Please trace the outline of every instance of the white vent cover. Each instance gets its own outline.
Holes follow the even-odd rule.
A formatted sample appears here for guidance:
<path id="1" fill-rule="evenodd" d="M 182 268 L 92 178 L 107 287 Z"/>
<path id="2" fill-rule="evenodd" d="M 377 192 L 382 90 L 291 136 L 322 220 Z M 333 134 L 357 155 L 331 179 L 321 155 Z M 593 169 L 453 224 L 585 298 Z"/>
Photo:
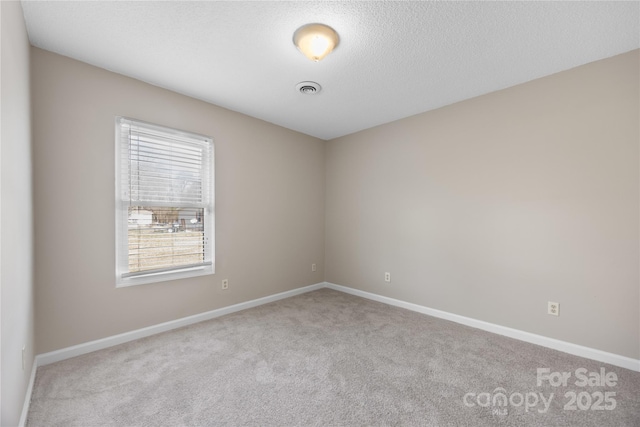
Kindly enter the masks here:
<path id="1" fill-rule="evenodd" d="M 296 85 L 296 90 L 303 94 L 310 95 L 316 94 L 320 92 L 321 91 L 321 87 L 318 83 L 310 81 L 303 81 L 305 82 L 301 82 Z"/>

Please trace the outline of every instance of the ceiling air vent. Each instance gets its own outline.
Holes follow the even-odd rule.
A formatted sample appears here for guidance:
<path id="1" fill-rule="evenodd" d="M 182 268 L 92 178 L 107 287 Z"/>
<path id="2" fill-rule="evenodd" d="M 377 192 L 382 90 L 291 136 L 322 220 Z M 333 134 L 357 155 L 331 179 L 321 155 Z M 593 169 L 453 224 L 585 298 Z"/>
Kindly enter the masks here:
<path id="1" fill-rule="evenodd" d="M 305 82 L 301 82 L 296 85 L 296 90 L 303 94 L 310 95 L 316 94 L 320 92 L 321 91 L 321 87 L 318 83 L 309 81 L 303 81 Z"/>

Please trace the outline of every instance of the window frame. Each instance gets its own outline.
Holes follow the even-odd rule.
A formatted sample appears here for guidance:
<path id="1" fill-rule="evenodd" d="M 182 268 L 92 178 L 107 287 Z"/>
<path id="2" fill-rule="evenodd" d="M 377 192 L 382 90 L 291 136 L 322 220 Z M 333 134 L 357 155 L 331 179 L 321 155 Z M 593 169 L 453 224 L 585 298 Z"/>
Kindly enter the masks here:
<path id="1" fill-rule="evenodd" d="M 125 287 L 214 274 L 215 268 L 215 149 L 213 139 L 207 136 L 155 124 L 122 116 L 115 116 L 115 192 L 116 260 L 115 272 L 116 276 L 116 288 Z M 129 275 L 128 223 L 128 208 L 132 202 L 123 198 L 123 175 L 129 167 L 123 164 L 122 150 L 125 143 L 129 146 L 130 139 L 121 137 L 123 124 L 133 125 L 140 128 L 162 133 L 166 137 L 171 137 L 209 143 L 210 153 L 208 202 L 204 208 L 203 220 L 204 238 L 204 261 L 202 265 L 193 265 L 164 269 L 160 271 L 141 272 L 134 275 Z"/>

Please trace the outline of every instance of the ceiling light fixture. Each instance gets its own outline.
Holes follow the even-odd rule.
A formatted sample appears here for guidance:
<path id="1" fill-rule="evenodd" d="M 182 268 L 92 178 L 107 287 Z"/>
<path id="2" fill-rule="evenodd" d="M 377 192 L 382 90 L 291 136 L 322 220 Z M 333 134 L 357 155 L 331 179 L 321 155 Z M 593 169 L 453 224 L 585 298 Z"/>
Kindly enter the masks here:
<path id="1" fill-rule="evenodd" d="M 335 30 L 328 26 L 323 24 L 314 23 L 302 26 L 295 31 L 293 37 L 293 42 L 303 54 L 313 61 L 318 62 L 328 55 L 339 44 L 339 37 Z"/>

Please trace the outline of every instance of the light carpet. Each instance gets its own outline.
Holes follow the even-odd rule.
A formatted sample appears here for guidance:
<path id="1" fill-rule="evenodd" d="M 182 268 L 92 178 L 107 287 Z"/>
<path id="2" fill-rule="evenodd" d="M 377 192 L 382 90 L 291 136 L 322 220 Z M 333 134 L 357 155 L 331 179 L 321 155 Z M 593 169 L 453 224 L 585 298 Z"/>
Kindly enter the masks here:
<path id="1" fill-rule="evenodd" d="M 37 370 L 27 426 L 356 426 L 360 425 L 455 426 L 640 426 L 640 373 L 567 354 L 329 289 L 323 289 L 42 367 Z M 547 380 L 537 384 L 537 368 L 547 369 L 553 381 L 565 372 L 570 374 L 566 386 L 554 386 Z M 609 385 L 580 386 L 581 369 L 595 381 L 603 369 Z"/>

